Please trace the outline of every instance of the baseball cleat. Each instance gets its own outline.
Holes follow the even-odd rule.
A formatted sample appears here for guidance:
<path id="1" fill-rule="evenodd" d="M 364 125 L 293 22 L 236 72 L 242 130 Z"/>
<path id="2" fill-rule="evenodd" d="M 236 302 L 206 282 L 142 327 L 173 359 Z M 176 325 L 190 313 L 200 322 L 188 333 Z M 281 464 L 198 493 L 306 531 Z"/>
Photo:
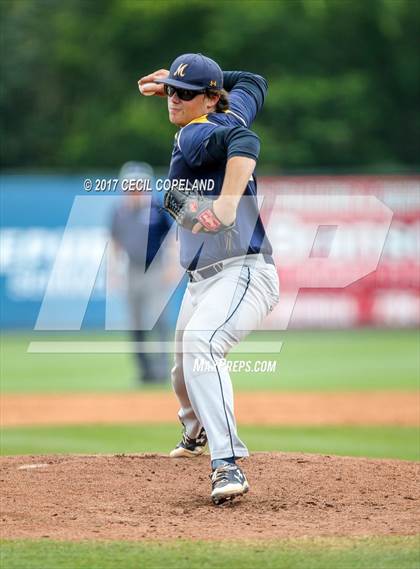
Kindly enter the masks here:
<path id="1" fill-rule="evenodd" d="M 249 488 L 248 482 L 240 467 L 235 464 L 228 464 L 214 470 L 211 476 L 212 486 L 212 490 L 211 497 L 214 504 L 219 505 L 227 501 L 229 501 L 248 492 Z"/>
<path id="2" fill-rule="evenodd" d="M 170 453 L 170 457 L 175 458 L 191 458 L 199 456 L 204 453 L 207 442 L 207 437 L 205 432 L 202 427 L 197 438 L 192 438 L 188 436 L 184 430 L 183 436 L 181 441 Z"/>

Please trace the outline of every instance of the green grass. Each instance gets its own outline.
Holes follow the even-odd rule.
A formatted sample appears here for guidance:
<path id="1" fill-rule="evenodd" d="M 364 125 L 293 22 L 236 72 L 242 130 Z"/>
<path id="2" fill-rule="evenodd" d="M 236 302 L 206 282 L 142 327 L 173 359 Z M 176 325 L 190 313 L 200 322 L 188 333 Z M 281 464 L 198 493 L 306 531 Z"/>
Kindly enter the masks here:
<path id="1" fill-rule="evenodd" d="M 254 569 L 258 567 L 266 569 L 393 569 L 418 569 L 420 561 L 419 554 L 419 542 L 416 536 L 404 537 L 340 538 L 297 539 L 272 542 L 235 542 L 231 543 L 221 542 L 185 542 L 59 542 L 47 540 L 34 540 L 2 541 L 1 565 L 2 569 L 155 569 L 159 568 L 172 569 Z"/>
<path id="2" fill-rule="evenodd" d="M 416 428 L 404 427 L 292 427 L 242 426 L 238 432 L 252 451 L 285 451 L 372 457 L 379 458 L 394 458 L 412 460 L 419 460 L 419 436 Z M 3 429 L 1 440 L 1 455 L 23 454 L 83 453 L 168 452 L 181 435 L 176 423 L 153 425 L 130 425 L 35 427 L 20 427 Z"/>
<path id="3" fill-rule="evenodd" d="M 249 339 L 255 341 L 284 341 L 280 355 L 275 356 L 270 354 L 236 355 L 231 358 L 249 360 L 276 359 L 276 373 L 231 373 L 236 390 L 285 390 L 320 391 L 397 389 L 410 390 L 419 388 L 420 367 L 419 334 L 414 330 L 354 330 L 350 331 L 308 331 L 266 332 L 254 333 Z M 30 341 L 59 339 L 77 341 L 85 339 L 89 341 L 122 340 L 127 338 L 119 334 L 97 335 L 78 333 L 52 336 L 34 332 L 30 334 L 4 334 L 1 340 L 1 389 L 3 393 L 48 392 L 89 392 L 128 391 L 140 388 L 134 381 L 135 371 L 132 358 L 127 354 L 28 354 L 27 348 Z"/>

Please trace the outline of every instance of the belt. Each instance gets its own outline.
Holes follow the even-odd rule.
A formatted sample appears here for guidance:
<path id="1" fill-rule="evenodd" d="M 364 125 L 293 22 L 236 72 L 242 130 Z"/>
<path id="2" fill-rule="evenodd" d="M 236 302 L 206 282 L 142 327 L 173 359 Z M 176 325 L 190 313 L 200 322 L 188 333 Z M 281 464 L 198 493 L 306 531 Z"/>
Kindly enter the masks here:
<path id="1" fill-rule="evenodd" d="M 206 279 L 211 277 L 222 271 L 224 267 L 223 261 L 219 262 L 204 268 L 192 271 L 187 271 L 188 276 L 190 282 L 194 282 L 194 275 L 198 275 L 202 279 Z M 268 264 L 275 265 L 274 261 L 271 255 L 267 254 L 263 254 L 264 261 Z"/>

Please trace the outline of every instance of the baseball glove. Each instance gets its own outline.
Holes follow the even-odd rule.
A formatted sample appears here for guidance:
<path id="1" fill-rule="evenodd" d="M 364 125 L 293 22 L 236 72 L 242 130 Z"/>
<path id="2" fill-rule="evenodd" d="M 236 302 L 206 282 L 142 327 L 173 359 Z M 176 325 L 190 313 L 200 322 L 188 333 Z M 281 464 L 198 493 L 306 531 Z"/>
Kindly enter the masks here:
<path id="1" fill-rule="evenodd" d="M 213 200 L 193 190 L 186 191 L 182 191 L 176 188 L 172 188 L 166 192 L 164 199 L 164 209 L 174 218 L 178 225 L 186 229 L 191 230 L 199 222 L 203 227 L 202 231 L 213 233 L 217 233 L 230 230 L 234 228 L 234 223 L 228 226 L 219 220 L 213 209 Z"/>

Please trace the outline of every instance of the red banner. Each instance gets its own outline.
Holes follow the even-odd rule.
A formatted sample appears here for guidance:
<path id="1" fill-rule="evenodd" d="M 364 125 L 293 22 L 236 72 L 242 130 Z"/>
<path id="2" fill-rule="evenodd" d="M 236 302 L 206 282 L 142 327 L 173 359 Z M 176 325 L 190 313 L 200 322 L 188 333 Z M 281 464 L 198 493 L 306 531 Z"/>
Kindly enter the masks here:
<path id="1" fill-rule="evenodd" d="M 264 197 L 261 211 L 267 225 L 279 274 L 282 301 L 271 317 L 270 324 L 273 328 L 298 327 L 403 326 L 418 326 L 420 322 L 420 176 L 358 177 L 293 177 L 261 178 L 259 182 L 259 194 Z"/>

